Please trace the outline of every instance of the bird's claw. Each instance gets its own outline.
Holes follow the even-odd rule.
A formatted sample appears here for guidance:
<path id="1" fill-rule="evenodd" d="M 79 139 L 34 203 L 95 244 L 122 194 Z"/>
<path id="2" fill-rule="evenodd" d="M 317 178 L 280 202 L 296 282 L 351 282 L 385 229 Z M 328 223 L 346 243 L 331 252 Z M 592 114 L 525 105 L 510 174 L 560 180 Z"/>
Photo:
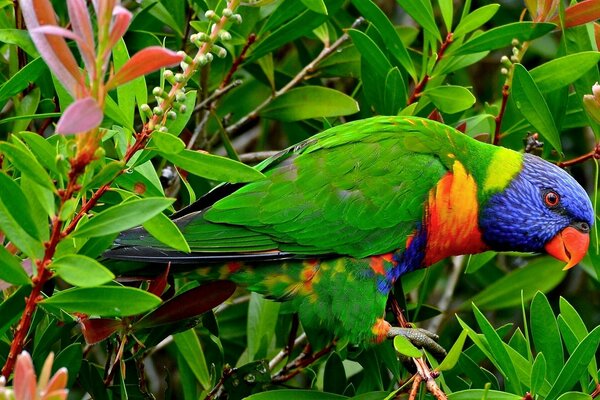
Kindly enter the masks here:
<path id="1" fill-rule="evenodd" d="M 409 340 L 414 346 L 425 349 L 437 358 L 441 358 L 447 355 L 446 350 L 436 342 L 439 338 L 439 336 L 427 330 L 419 328 L 413 328 L 391 327 L 387 334 L 388 339 L 392 339 L 397 336 L 402 336 Z"/>

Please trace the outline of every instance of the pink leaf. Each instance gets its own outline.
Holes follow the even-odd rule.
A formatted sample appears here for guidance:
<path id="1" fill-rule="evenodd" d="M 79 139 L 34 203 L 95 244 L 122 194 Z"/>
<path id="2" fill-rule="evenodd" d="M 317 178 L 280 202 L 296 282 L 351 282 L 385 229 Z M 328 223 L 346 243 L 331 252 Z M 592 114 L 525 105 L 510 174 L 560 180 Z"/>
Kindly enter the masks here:
<path id="1" fill-rule="evenodd" d="M 78 41 L 78 47 L 87 70 L 94 76 L 95 63 L 94 60 L 95 56 L 94 49 L 95 46 L 93 32 L 90 17 L 85 0 L 67 0 L 69 15 L 73 30 L 81 39 L 81 42 Z"/>
<path id="2" fill-rule="evenodd" d="M 110 36 L 109 47 L 112 48 L 117 42 L 126 32 L 130 24 L 132 18 L 132 14 L 128 10 L 121 6 L 116 6 L 113 12 L 113 19 Z"/>
<path id="3" fill-rule="evenodd" d="M 31 357 L 26 351 L 23 351 L 17 358 L 13 383 L 15 398 L 21 400 L 35 400 L 37 396 L 36 377 Z"/>
<path id="4" fill-rule="evenodd" d="M 153 46 L 144 49 L 135 54 L 131 59 L 126 62 L 123 66 L 106 84 L 107 90 L 111 90 L 117 86 L 130 81 L 136 78 L 147 74 L 164 67 L 177 65 L 184 57 L 170 50 L 157 46 Z"/>
<path id="5" fill-rule="evenodd" d="M 95 128 L 99 126 L 103 118 L 103 112 L 96 100 L 91 97 L 85 97 L 87 98 L 77 100 L 67 107 L 57 124 L 56 128 L 56 132 L 65 135 L 83 133 Z"/>
<path id="6" fill-rule="evenodd" d="M 55 396 L 59 396 L 58 398 L 62 398 L 62 392 L 65 388 L 67 384 L 68 377 L 68 373 L 66 368 L 63 367 L 58 369 L 56 373 L 52 377 L 44 388 L 42 388 L 42 396 L 45 398 L 56 398 Z"/>
<path id="7" fill-rule="evenodd" d="M 31 32 L 32 39 L 41 55 L 57 78 L 74 97 L 81 97 L 87 90 L 84 85 L 84 78 L 80 71 L 73 55 L 67 45 L 63 37 L 55 35 L 48 36 L 40 32 Z M 47 0 L 20 0 L 21 8 L 28 29 L 32 31 L 41 25 L 50 25 L 57 26 L 57 22 L 55 16 L 51 3 Z"/>

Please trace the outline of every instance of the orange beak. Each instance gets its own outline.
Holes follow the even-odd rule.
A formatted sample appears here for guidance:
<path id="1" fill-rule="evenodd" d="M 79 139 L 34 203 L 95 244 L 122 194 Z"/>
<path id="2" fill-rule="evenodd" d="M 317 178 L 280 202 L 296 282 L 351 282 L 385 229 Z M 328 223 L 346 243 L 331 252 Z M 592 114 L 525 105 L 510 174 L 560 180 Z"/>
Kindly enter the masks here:
<path id="1" fill-rule="evenodd" d="M 545 245 L 546 252 L 557 259 L 568 263 L 563 269 L 564 270 L 570 269 L 582 260 L 586 253 L 589 245 L 589 234 L 580 231 L 572 227 L 567 227 L 560 232 Z"/>

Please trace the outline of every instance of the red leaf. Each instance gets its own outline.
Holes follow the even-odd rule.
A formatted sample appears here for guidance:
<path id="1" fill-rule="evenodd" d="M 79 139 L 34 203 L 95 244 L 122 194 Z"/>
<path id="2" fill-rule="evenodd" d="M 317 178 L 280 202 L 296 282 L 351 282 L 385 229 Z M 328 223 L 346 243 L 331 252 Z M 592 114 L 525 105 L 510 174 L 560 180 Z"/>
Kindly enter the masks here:
<path id="1" fill-rule="evenodd" d="M 189 290 L 170 299 L 163 303 L 156 309 L 142 318 L 135 326 L 136 330 L 170 323 L 174 323 L 185 319 L 197 316 L 217 306 L 226 300 L 234 293 L 236 286 L 233 282 L 220 280 L 208 283 Z"/>
<path id="2" fill-rule="evenodd" d="M 151 280 L 149 285 L 148 292 L 160 297 L 163 293 L 166 287 L 168 279 L 168 275 L 170 270 L 170 263 L 169 263 L 162 274 L 155 278 Z"/>
<path id="3" fill-rule="evenodd" d="M 37 396 L 37 386 L 36 377 L 31 357 L 25 350 L 19 355 L 17 357 L 13 385 L 15 398 L 21 400 L 35 400 Z"/>
<path id="4" fill-rule="evenodd" d="M 568 28 L 580 25 L 600 19 L 600 0 L 585 0 L 568 7 L 565 11 L 565 28 Z M 559 16 L 555 16 L 550 22 L 560 24 Z"/>
<path id="5" fill-rule="evenodd" d="M 107 90 L 111 90 L 120 85 L 164 67 L 174 66 L 181 62 L 183 57 L 172 51 L 159 46 L 151 46 L 140 51 L 124 64 L 122 68 L 106 83 Z"/>
<path id="6" fill-rule="evenodd" d="M 77 100 L 68 106 L 59 120 L 56 127 L 56 132 L 65 135 L 83 133 L 95 128 L 99 126 L 103 118 L 103 112 L 96 100 L 90 97 L 85 97 L 87 98 Z"/>
<path id="7" fill-rule="evenodd" d="M 87 344 L 91 345 L 99 342 L 109 337 L 120 329 L 122 324 L 120 320 L 101 318 L 94 319 L 82 318 L 80 322 L 84 338 Z"/>

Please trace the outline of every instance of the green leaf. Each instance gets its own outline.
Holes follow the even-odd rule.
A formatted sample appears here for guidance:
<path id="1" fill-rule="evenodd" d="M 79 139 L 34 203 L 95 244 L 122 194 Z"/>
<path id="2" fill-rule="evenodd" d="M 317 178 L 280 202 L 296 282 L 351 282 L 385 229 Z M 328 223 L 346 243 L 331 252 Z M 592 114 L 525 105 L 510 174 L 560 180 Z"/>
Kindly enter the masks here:
<path id="1" fill-rule="evenodd" d="M 337 394 L 321 392 L 319 391 L 295 389 L 290 389 L 288 390 L 275 390 L 254 394 L 245 398 L 245 400 L 279 400 L 283 399 L 306 400 L 339 400 L 348 399 L 348 397 Z"/>
<path id="2" fill-rule="evenodd" d="M 30 209 L 29 203 L 23 191 L 16 182 L 3 172 L 0 172 L 0 195 L 0 202 L 4 205 L 11 216 L 18 225 L 21 228 L 34 239 L 41 239 L 40 233 L 36 225 L 31 217 L 32 213 Z"/>
<path id="3" fill-rule="evenodd" d="M 462 18 L 454 31 L 454 38 L 458 38 L 467 34 L 483 25 L 491 19 L 496 13 L 500 7 L 500 4 L 489 4 L 482 7 L 476 9 L 471 13 Z"/>
<path id="4" fill-rule="evenodd" d="M 31 280 L 23 268 L 20 260 L 14 255 L 9 252 L 4 246 L 0 245 L 0 280 L 16 285 L 26 285 L 31 283 Z"/>
<path id="5" fill-rule="evenodd" d="M 514 270 L 502 278 L 489 285 L 470 300 L 482 309 L 489 310 L 494 310 L 516 306 L 521 304 L 521 297 L 520 293 L 523 292 L 524 301 L 527 301 L 533 297 L 537 291 L 547 292 L 560 283 L 566 274 L 562 269 L 565 263 L 549 257 L 544 257 L 535 260 L 524 268 Z M 461 308 L 466 308 L 470 301 L 461 304 Z M 544 275 L 544 279 L 539 278 Z"/>
<path id="6" fill-rule="evenodd" d="M 532 396 L 536 397 L 535 396 L 543 385 L 545 381 L 546 375 L 546 361 L 543 353 L 540 352 L 536 357 L 532 367 L 531 378 L 531 382 L 530 389 Z"/>
<path id="7" fill-rule="evenodd" d="M 186 107 L 184 112 L 176 111 L 176 117 L 174 120 L 168 119 L 165 125 L 168 131 L 172 135 L 179 136 L 189 121 L 193 113 L 194 115 L 197 96 L 197 90 L 190 90 L 185 93 L 185 100 L 182 104 Z"/>
<path id="8" fill-rule="evenodd" d="M 491 251 L 486 252 L 477 254 L 470 255 L 467 262 L 467 265 L 465 270 L 465 274 L 473 273 L 475 272 L 485 265 L 495 257 L 498 253 Z M 477 304 L 481 306 L 480 302 L 475 304 Z"/>
<path id="9" fill-rule="evenodd" d="M 448 400 L 480 400 L 484 399 L 489 400 L 522 400 L 523 396 L 493 390 L 481 389 L 471 389 L 448 394 Z"/>
<path id="10" fill-rule="evenodd" d="M 14 166 L 24 174 L 30 177 L 34 181 L 40 185 L 53 191 L 57 191 L 50 177 L 47 172 L 39 163 L 30 152 L 26 151 L 14 144 L 5 142 L 0 144 L 0 151 L 12 162 Z"/>
<path id="11" fill-rule="evenodd" d="M 27 255 L 35 259 L 41 258 L 44 253 L 43 243 L 39 240 L 37 231 L 34 226 L 26 228 L 36 233 L 35 237 L 30 235 L 21 224 L 30 224 L 27 220 L 30 214 L 15 217 L 14 212 L 20 210 L 22 205 L 28 204 L 25 199 L 25 203 L 17 206 L 13 203 L 19 199 L 22 193 L 19 187 L 3 173 L 0 173 L 0 183 L 3 184 L 0 196 L 0 229 L 13 244 Z M 17 187 L 18 191 L 11 190 Z M 8 204 L 4 203 L 6 197 Z M 16 197 L 12 197 L 13 193 Z"/>
<path id="12" fill-rule="evenodd" d="M 437 368 L 437 370 L 442 371 L 446 371 L 452 369 L 457 364 L 461 354 L 463 350 L 464 344 L 466 340 L 467 335 L 467 331 L 463 330 L 454 344 L 442 362 Z"/>
<path id="13" fill-rule="evenodd" d="M 0 29 L 0 42 L 7 44 L 12 44 L 16 45 L 25 51 L 29 55 L 34 58 L 39 56 L 39 55 L 33 42 L 30 37 L 29 33 L 25 30 L 19 29 Z"/>
<path id="14" fill-rule="evenodd" d="M 323 0 L 301 0 L 302 3 L 309 9 L 317 13 L 321 14 L 328 15 L 327 7 L 326 6 Z"/>
<path id="15" fill-rule="evenodd" d="M 361 31 L 350 29 L 348 33 L 361 55 L 361 79 L 364 94 L 369 104 L 378 112 L 383 113 L 384 105 L 384 93 L 386 92 L 385 83 L 389 72 L 393 67 L 385 55 L 373 40 Z"/>
<path id="16" fill-rule="evenodd" d="M 305 119 L 327 117 L 331 117 L 354 114 L 359 111 L 358 103 L 351 97 L 339 91 L 325 87 L 317 86 L 306 86 L 293 89 L 277 97 L 259 113 L 263 117 L 275 119 L 282 121 L 297 121 Z"/>
<path id="17" fill-rule="evenodd" d="M 146 198 L 142 199 L 137 199 L 113 206 L 97 214 L 86 223 L 78 226 L 71 236 L 76 237 L 91 237 L 104 236 L 113 233 L 120 232 L 139 225 L 153 217 L 168 207 L 173 203 L 174 199 L 166 198 Z"/>
<path id="18" fill-rule="evenodd" d="M 49 143 L 47 139 L 36 133 L 23 131 L 19 135 L 29 147 L 33 154 L 40 162 L 43 166 L 54 173 L 59 174 L 56 160 L 57 156 L 57 149 Z"/>
<path id="19" fill-rule="evenodd" d="M 173 335 L 174 341 L 179 352 L 205 391 L 211 388 L 211 382 L 210 375 L 202 347 L 194 330 L 190 329 Z"/>
<path id="20" fill-rule="evenodd" d="M 170 154 L 177 154 L 184 150 L 186 146 L 184 142 L 179 138 L 173 134 L 159 131 L 154 131 L 151 137 L 151 141 L 148 147 L 150 149 L 155 147 L 159 152 Z"/>
<path id="21" fill-rule="evenodd" d="M 36 81 L 47 68 L 46 64 L 42 58 L 38 57 L 17 72 L 8 80 L 0 86 L 0 103 L 17 94 L 26 88 L 27 88 L 30 83 Z"/>
<path id="22" fill-rule="evenodd" d="M 184 35 L 181 24 L 176 21 L 171 11 L 163 4 L 159 1 L 155 0 L 141 0 L 141 7 L 149 7 L 149 13 L 159 21 L 167 25 L 176 32 L 179 37 L 181 37 Z"/>
<path id="23" fill-rule="evenodd" d="M 190 252 L 190 248 L 184 236 L 174 222 L 165 215 L 160 213 L 144 223 L 143 226 L 152 236 L 161 242 L 174 249 L 188 253 Z"/>
<path id="24" fill-rule="evenodd" d="M 423 93 L 424 96 L 430 99 L 437 108 L 442 112 L 452 114 L 467 110 L 472 107 L 476 100 L 472 93 L 467 89 L 461 86 L 445 85 L 447 86 L 440 86 L 426 89 Z"/>
<path id="25" fill-rule="evenodd" d="M 335 393 L 342 394 L 347 385 L 346 372 L 341 357 L 337 352 L 333 352 L 326 361 L 324 369 L 323 382 L 323 391 L 330 393 Z"/>
<path id="26" fill-rule="evenodd" d="M 499 368 L 505 376 L 507 387 L 511 387 L 513 392 L 518 393 L 522 393 L 521 384 L 510 356 L 507 351 L 503 342 L 498 334 L 489 322 L 477 307 L 473 304 L 473 312 L 481 330 L 487 340 L 490 350 L 494 357 Z"/>
<path id="27" fill-rule="evenodd" d="M 592 358 L 594 357 L 600 343 L 600 325 L 588 334 L 571 355 L 564 365 L 545 400 L 554 400 L 566 390 L 570 389 L 574 385 L 584 372 Z"/>
<path id="28" fill-rule="evenodd" d="M 266 357 L 266 354 L 272 338 L 275 333 L 273 329 L 277 321 L 281 303 L 268 300 L 256 293 L 251 293 L 248 312 L 247 335 L 248 344 L 247 348 L 249 361 L 251 361 Z"/>
<path id="29" fill-rule="evenodd" d="M 406 94 L 406 87 L 403 79 L 398 67 L 393 67 L 388 73 L 385 82 L 385 89 L 383 102 L 384 106 L 383 110 L 383 114 L 388 115 L 397 115 L 400 109 L 405 106 L 407 101 Z"/>
<path id="30" fill-rule="evenodd" d="M 546 140 L 560 153 L 562 153 L 562 147 L 558 130 L 556 128 L 553 117 L 544 98 L 527 70 L 520 64 L 515 64 L 514 68 L 513 83 L 511 91 L 516 107 L 520 110 L 525 119 L 537 130 L 542 137 Z"/>
<path id="31" fill-rule="evenodd" d="M 116 88 L 119 109 L 127 121 L 126 127 L 133 127 L 134 119 L 135 101 L 134 89 L 138 83 L 134 80 L 121 85 Z M 114 64 L 113 68 L 117 71 L 130 59 L 129 53 L 124 40 L 121 38 L 112 49 L 113 64 Z M 135 78 L 138 80 L 141 78 Z"/>
<path id="32" fill-rule="evenodd" d="M 382 37 L 385 38 L 385 45 L 389 52 L 408 73 L 414 79 L 416 79 L 416 73 L 414 65 L 409 55 L 407 50 L 394 26 L 380 8 L 370 0 L 352 0 L 352 3 L 357 9 L 368 21 L 372 23 Z"/>
<path id="33" fill-rule="evenodd" d="M 416 358 L 423 356 L 422 351 L 417 348 L 404 336 L 399 335 L 395 337 L 393 342 L 395 350 L 399 353 L 405 356 Z"/>
<path id="34" fill-rule="evenodd" d="M 585 52 L 576 53 L 553 59 L 529 71 L 531 76 L 541 93 L 547 93 L 564 87 L 574 82 L 586 74 L 591 68 L 596 67 L 600 61 L 600 52 L 592 51 L 583 51 Z"/>
<path id="35" fill-rule="evenodd" d="M 452 32 L 453 8 L 453 0 L 438 0 L 438 3 L 447 32 Z"/>
<path id="36" fill-rule="evenodd" d="M 538 292 L 533 299 L 530 309 L 531 332 L 534 344 L 537 351 L 543 353 L 547 361 L 547 376 L 550 381 L 556 379 L 564 362 L 562 343 L 556 320 L 551 307 L 544 293 Z"/>
<path id="37" fill-rule="evenodd" d="M 513 39 L 517 38 L 520 42 L 529 41 L 542 36 L 556 28 L 554 24 L 546 23 L 537 23 L 524 21 L 507 24 L 496 28 L 491 29 L 471 39 L 465 43 L 456 50 L 450 49 L 446 54 L 461 55 L 498 49 L 504 47 L 510 46 Z"/>
<path id="38" fill-rule="evenodd" d="M 433 11 L 430 0 L 397 0 L 401 7 L 406 12 L 420 25 L 427 31 L 434 36 L 434 38 L 441 42 L 441 35 L 434 18 Z"/>
<path id="39" fill-rule="evenodd" d="M 119 317 L 135 315 L 145 312 L 155 307 L 161 303 L 161 299 L 154 295 L 145 291 L 136 288 L 117 286 L 104 286 L 100 287 L 78 288 L 69 289 L 56 293 L 51 297 L 44 300 L 38 304 L 52 308 L 60 308 L 67 312 L 72 313 L 77 312 L 92 315 L 110 317 Z"/>
<path id="40" fill-rule="evenodd" d="M 0 335 L 4 336 L 6 331 L 16 322 L 23 313 L 25 307 L 25 303 L 24 299 L 30 295 L 32 288 L 29 284 L 22 286 L 12 294 L 7 294 L 4 300 L 0 305 L 0 315 L 3 315 L 0 319 Z"/>
<path id="41" fill-rule="evenodd" d="M 227 158 L 185 149 L 177 154 L 171 154 L 161 153 L 165 158 L 192 174 L 209 179 L 225 182 L 235 183 L 242 182 L 250 182 L 263 179 L 264 175 L 257 170 L 244 164 Z"/>
<path id="42" fill-rule="evenodd" d="M 566 392 L 561 395 L 558 399 L 559 400 L 593 400 L 592 396 L 586 393 L 576 392 Z"/>
<path id="43" fill-rule="evenodd" d="M 49 267 L 65 281 L 74 286 L 87 287 L 99 286 L 109 282 L 115 278 L 114 274 L 96 260 L 82 255 L 68 255 L 55 260 Z"/>

